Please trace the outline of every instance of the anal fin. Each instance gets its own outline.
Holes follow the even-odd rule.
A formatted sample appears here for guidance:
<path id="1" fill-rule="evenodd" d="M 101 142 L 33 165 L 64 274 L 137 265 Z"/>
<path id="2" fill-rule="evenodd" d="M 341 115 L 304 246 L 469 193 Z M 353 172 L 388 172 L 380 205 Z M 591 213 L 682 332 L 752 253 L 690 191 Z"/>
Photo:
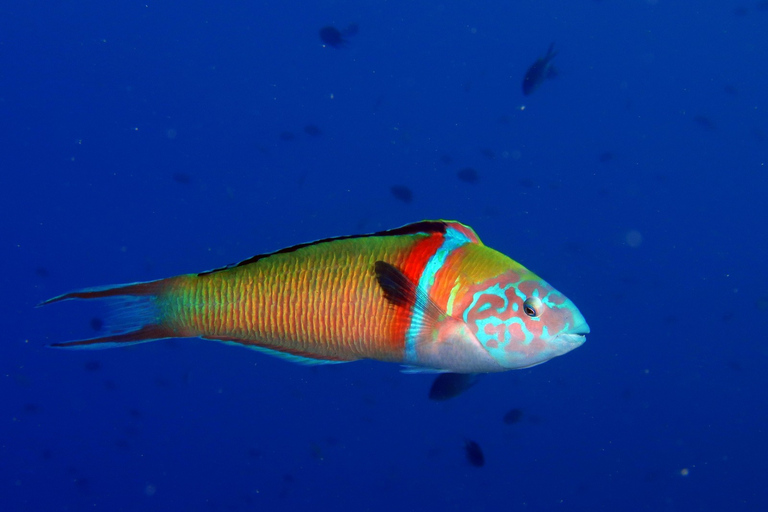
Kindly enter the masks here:
<path id="1" fill-rule="evenodd" d="M 314 365 L 337 364 L 351 361 L 320 356 L 309 353 L 287 349 L 277 348 L 249 340 L 243 340 L 235 338 L 217 337 L 203 337 L 202 339 L 213 341 L 217 341 L 232 346 L 238 346 L 246 348 L 270 355 L 290 362 L 305 365 Z"/>

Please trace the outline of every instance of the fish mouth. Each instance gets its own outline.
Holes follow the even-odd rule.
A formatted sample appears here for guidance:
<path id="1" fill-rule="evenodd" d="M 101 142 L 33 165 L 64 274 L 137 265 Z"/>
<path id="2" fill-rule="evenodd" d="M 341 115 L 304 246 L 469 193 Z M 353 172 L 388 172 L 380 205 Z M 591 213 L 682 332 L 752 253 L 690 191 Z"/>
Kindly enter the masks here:
<path id="1" fill-rule="evenodd" d="M 583 344 L 586 340 L 586 335 L 588 331 L 584 333 L 563 333 L 558 336 L 559 339 L 569 344 L 575 345 L 579 345 Z"/>

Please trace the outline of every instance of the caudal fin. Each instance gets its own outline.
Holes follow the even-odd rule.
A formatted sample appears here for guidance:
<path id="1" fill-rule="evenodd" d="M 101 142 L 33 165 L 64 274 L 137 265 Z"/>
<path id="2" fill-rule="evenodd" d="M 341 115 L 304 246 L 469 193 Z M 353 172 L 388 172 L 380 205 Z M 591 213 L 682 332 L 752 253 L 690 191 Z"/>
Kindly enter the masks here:
<path id="1" fill-rule="evenodd" d="M 178 336 L 174 331 L 164 326 L 156 299 L 165 286 L 166 280 L 154 281 L 87 289 L 71 292 L 43 301 L 38 306 L 71 299 L 107 299 L 110 312 L 105 327 L 109 334 L 94 338 L 55 343 L 49 346 L 63 348 L 109 348 L 141 343 Z"/>

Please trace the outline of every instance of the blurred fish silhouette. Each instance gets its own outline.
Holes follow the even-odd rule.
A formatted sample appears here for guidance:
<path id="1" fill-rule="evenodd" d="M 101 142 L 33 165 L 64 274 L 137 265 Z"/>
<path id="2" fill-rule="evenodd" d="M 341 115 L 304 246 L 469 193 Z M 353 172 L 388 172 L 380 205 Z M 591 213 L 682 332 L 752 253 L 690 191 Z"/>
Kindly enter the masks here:
<path id="1" fill-rule="evenodd" d="M 474 373 L 467 373 L 463 374 L 455 373 L 444 373 L 437 376 L 430 389 L 429 395 L 429 399 L 437 401 L 443 401 L 458 396 L 476 384 L 478 380 L 478 375 Z"/>
<path id="2" fill-rule="evenodd" d="M 465 453 L 466 459 L 469 463 L 471 465 L 475 467 L 483 467 L 485 464 L 485 460 L 483 452 L 479 444 L 474 441 L 469 439 L 465 439 Z"/>
<path id="3" fill-rule="evenodd" d="M 551 61 L 558 53 L 554 51 L 554 42 L 549 47 L 546 56 L 537 59 L 530 67 L 525 74 L 522 85 L 523 94 L 527 96 L 533 93 L 547 79 L 553 78 L 557 76 L 557 70 L 552 66 Z"/>
<path id="4" fill-rule="evenodd" d="M 347 37 L 353 36 L 357 34 L 359 30 L 357 23 L 351 23 L 346 29 L 340 30 L 332 26 L 326 26 L 320 29 L 319 36 L 324 45 L 333 47 L 334 48 L 340 48 L 345 47 L 348 43 Z"/>

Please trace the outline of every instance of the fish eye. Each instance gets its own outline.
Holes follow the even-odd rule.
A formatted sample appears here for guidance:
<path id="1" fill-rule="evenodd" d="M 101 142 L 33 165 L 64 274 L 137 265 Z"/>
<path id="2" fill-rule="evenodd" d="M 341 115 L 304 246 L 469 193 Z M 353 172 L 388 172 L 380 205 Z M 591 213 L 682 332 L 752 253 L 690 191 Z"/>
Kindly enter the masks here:
<path id="1" fill-rule="evenodd" d="M 524 301 L 523 305 L 523 309 L 526 315 L 533 318 L 537 318 L 541 314 L 541 310 L 542 306 L 541 300 L 536 297 L 530 297 Z"/>

